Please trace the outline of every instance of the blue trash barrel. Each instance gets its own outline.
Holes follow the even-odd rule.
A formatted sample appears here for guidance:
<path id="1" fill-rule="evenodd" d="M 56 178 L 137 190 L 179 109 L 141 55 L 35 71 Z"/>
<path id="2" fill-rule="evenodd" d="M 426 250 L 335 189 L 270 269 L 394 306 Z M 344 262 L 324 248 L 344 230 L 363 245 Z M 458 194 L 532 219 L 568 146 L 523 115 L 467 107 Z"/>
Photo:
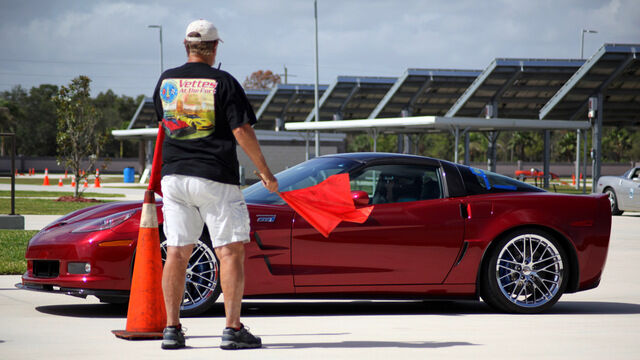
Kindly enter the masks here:
<path id="1" fill-rule="evenodd" d="M 132 167 L 126 167 L 128 168 L 124 168 L 124 182 L 127 183 L 134 183 L 135 179 L 135 175 L 134 168 Z"/>

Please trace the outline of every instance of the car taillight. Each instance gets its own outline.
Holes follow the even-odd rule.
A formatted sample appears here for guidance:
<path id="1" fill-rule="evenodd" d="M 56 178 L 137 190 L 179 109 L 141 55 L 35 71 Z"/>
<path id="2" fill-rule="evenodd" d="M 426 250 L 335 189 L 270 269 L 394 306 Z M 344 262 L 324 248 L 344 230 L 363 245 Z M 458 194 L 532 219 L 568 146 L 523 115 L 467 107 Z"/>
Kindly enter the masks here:
<path id="1" fill-rule="evenodd" d="M 121 224 L 130 218 L 138 210 L 134 209 L 123 212 L 118 213 L 102 218 L 95 219 L 88 222 L 80 226 L 72 231 L 74 233 L 79 233 L 99 231 L 109 229 Z"/>

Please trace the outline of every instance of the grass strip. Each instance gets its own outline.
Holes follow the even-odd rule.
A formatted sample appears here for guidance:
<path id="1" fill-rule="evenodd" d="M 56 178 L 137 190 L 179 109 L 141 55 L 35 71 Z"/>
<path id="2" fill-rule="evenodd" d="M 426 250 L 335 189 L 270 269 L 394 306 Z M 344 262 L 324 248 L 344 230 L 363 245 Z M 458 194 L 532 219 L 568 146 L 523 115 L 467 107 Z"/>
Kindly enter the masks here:
<path id="1" fill-rule="evenodd" d="M 15 184 L 30 185 L 43 185 L 43 177 L 37 178 L 25 176 L 18 176 L 15 180 Z M 101 177 L 100 181 L 101 185 L 111 183 L 123 183 L 124 181 L 123 176 L 115 176 L 111 177 Z M 49 175 L 50 186 L 57 186 L 58 180 L 60 176 L 54 175 Z M 11 184 L 11 178 L 0 178 L 0 184 Z M 70 187 L 71 179 L 69 176 L 67 179 L 63 179 L 64 186 Z M 89 186 L 93 186 L 94 177 L 88 177 Z"/>
<path id="2" fill-rule="evenodd" d="M 35 191 L 15 190 L 15 197 L 53 197 L 57 198 L 63 196 L 73 196 L 73 192 L 55 191 Z M 125 194 L 114 194 L 91 192 L 83 192 L 82 195 L 84 197 L 104 197 L 108 198 L 125 197 Z M 12 192 L 5 190 L 0 190 L 0 197 L 10 197 Z"/>
<path id="3" fill-rule="evenodd" d="M 15 213 L 22 215 L 62 215 L 80 209 L 109 201 L 91 202 L 59 202 L 52 199 L 41 199 L 15 198 Z M 6 214 L 10 214 L 10 201 L 3 199 L 0 203 L 0 213 Z"/>
<path id="4" fill-rule="evenodd" d="M 0 247 L 3 251 L 0 251 L 0 275 L 18 275 L 23 274 L 26 270 L 26 265 L 25 254 L 28 241 L 39 231 L 31 230 L 0 230 Z"/>

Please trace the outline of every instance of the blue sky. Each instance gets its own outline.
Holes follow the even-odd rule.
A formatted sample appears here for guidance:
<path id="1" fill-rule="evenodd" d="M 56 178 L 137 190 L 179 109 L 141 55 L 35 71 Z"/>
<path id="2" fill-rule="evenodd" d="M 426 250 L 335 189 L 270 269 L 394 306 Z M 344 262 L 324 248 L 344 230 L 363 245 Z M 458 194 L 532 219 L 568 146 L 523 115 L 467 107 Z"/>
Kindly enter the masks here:
<path id="1" fill-rule="evenodd" d="M 111 89 L 118 94 L 150 96 L 160 71 L 160 50 L 158 29 L 147 28 L 151 24 L 163 25 L 164 69 L 182 64 L 185 56 L 182 40 L 186 26 L 192 19 L 205 18 L 215 23 L 224 41 L 219 50 L 218 61 L 241 82 L 253 71 L 266 68 L 282 74 L 287 66 L 290 83 L 313 83 L 315 79 L 313 0 L 162 1 L 0 0 L 0 92 L 19 84 L 28 89 L 43 83 L 66 84 L 75 76 L 86 75 L 93 79 L 93 94 Z M 399 76 L 408 68 L 484 69 L 495 57 L 526 58 L 580 58 L 581 28 L 596 29 L 598 33 L 585 35 L 584 56 L 589 57 L 604 43 L 640 43 L 640 0 L 581 1 L 577 0 L 503 0 L 499 1 L 413 0 L 392 1 L 372 0 L 318 0 L 320 64 L 320 82 L 328 85 L 337 75 Z"/>

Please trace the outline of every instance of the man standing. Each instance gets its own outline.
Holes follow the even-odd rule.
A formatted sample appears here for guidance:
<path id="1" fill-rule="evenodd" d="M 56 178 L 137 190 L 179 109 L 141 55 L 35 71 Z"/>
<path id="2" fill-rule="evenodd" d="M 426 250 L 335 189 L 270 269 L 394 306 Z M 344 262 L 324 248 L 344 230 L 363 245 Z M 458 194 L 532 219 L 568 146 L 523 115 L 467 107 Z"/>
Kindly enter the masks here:
<path id="1" fill-rule="evenodd" d="M 251 334 L 240 321 L 241 304 L 244 288 L 244 243 L 249 242 L 249 220 L 247 208 L 239 188 L 239 165 L 236 152 L 236 143 L 240 145 L 261 174 L 264 186 L 271 192 L 277 191 L 278 183 L 267 165 L 252 127 L 256 122 L 255 115 L 242 88 L 235 78 L 223 71 L 213 68 L 220 39 L 216 28 L 210 21 L 198 20 L 188 25 L 184 42 L 188 58 L 184 65 L 166 71 L 161 75 L 154 93 L 156 111 L 164 129 L 162 178 L 164 229 L 168 246 L 162 281 L 168 323 L 163 334 L 162 349 L 177 349 L 185 346 L 184 334 L 180 325 L 179 311 L 184 291 L 186 270 L 193 248 L 206 224 L 220 264 L 220 278 L 224 299 L 226 326 L 222 336 L 221 349 L 261 348 L 261 339 Z"/>

